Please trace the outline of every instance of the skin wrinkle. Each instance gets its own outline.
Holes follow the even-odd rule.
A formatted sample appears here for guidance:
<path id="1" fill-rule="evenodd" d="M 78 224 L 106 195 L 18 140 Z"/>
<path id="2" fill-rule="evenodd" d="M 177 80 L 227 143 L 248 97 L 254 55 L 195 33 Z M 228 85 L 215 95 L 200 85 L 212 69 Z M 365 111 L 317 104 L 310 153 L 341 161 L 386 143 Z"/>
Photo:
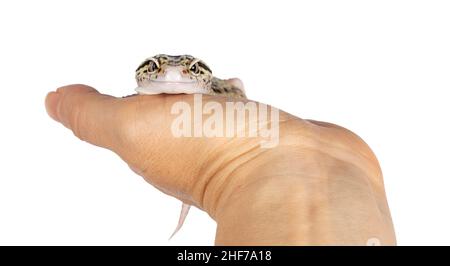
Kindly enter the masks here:
<path id="1" fill-rule="evenodd" d="M 224 154 L 216 153 L 216 156 L 212 158 L 208 158 L 202 166 L 199 171 L 199 180 L 195 182 L 193 186 L 194 190 L 201 190 L 195 194 L 199 193 L 199 201 L 202 205 L 202 208 L 205 207 L 205 198 L 206 192 L 211 182 L 217 178 L 224 177 L 218 174 L 229 166 L 233 160 L 239 159 L 239 156 L 224 156 Z M 234 145 L 230 145 L 231 148 Z M 216 151 L 212 151 L 213 153 Z M 201 185 L 197 185 L 201 183 Z"/>
<path id="2" fill-rule="evenodd" d="M 257 157 L 261 156 L 261 154 L 258 154 L 255 158 L 251 158 L 250 160 L 245 161 L 245 163 L 247 163 L 251 160 L 255 159 Z M 233 171 L 232 174 L 236 172 L 236 171 L 240 169 L 236 167 Z M 226 199 L 224 198 L 220 199 L 220 202 L 224 202 L 225 201 L 226 203 Z M 227 183 L 231 183 L 230 178 L 228 178 L 229 182 L 228 180 Z M 234 193 L 230 192 L 228 196 L 228 197 Z M 224 188 L 223 191 L 222 190 L 221 195 L 224 193 Z M 235 190 L 239 188 L 239 187 L 236 187 L 234 190 Z M 217 207 L 216 207 L 213 212 L 215 213 L 215 209 L 217 209 Z M 288 121 L 291 119 L 288 119 L 284 121 Z M 268 151 L 271 149 L 268 149 L 264 151 Z M 219 206 L 223 204 L 221 204 L 216 205 Z M 233 190 L 233 189 L 229 188 L 231 189 L 232 192 Z M 249 179 L 248 177 L 247 181 Z M 239 186 L 242 187 L 242 183 L 241 186 Z M 230 175 L 231 177 L 231 174 Z"/>
<path id="3" fill-rule="evenodd" d="M 104 143 L 104 141 L 100 141 L 99 136 L 97 131 L 89 131 L 84 128 L 97 127 L 89 124 L 89 121 L 91 121 L 88 116 L 92 108 L 89 105 L 90 102 L 78 101 L 78 104 L 74 107 L 71 108 L 71 111 L 67 121 L 69 129 L 70 127 L 74 135 L 84 141 L 88 141 L 89 138 L 87 134 L 91 134 L 91 138 L 98 141 L 96 143 Z M 67 99 L 66 95 L 60 102 L 61 107 Z M 90 94 L 97 93 L 96 91 L 89 91 L 85 94 Z M 102 121 L 100 122 L 104 123 L 107 121 Z M 104 99 L 99 99 L 102 100 Z"/>
<path id="4" fill-rule="evenodd" d="M 254 151 L 252 150 L 258 149 L 259 144 L 258 144 L 238 155 L 235 154 L 235 159 L 231 159 L 230 161 L 224 161 L 220 162 L 220 166 L 216 167 L 216 170 L 207 177 L 201 178 L 195 183 L 193 187 L 197 187 L 197 183 L 204 182 L 203 186 L 202 192 L 200 192 L 200 197 L 199 202 L 201 202 L 202 206 L 205 206 L 205 196 L 208 190 L 209 185 L 213 182 L 215 176 L 219 176 L 220 172 L 229 167 L 231 164 L 242 156 L 244 156 L 248 153 Z M 221 191 L 220 194 L 215 197 L 216 198 L 212 204 L 210 204 L 212 209 L 207 208 L 212 211 L 210 213 L 215 213 L 216 206 L 214 207 L 224 191 L 216 188 L 215 190 Z M 217 157 L 222 156 L 219 154 L 214 158 L 209 160 L 204 164 L 207 168 L 211 168 L 214 166 L 214 162 L 218 162 Z M 221 177 L 226 180 L 222 182 L 222 186 L 226 186 L 227 183 L 229 183 L 229 176 L 240 166 L 236 166 L 234 170 L 226 177 Z M 238 144 L 243 141 L 238 138 L 234 138 L 233 140 L 227 142 L 228 145 L 232 146 L 233 142 L 237 142 Z M 203 166 L 199 172 L 199 176 L 204 176 L 209 174 L 202 174 L 204 172 L 209 172 Z M 247 123 L 243 130 L 247 130 L 249 121 L 248 116 L 245 120 Z M 239 99 L 242 100 L 247 101 L 249 100 L 243 99 Z M 248 160 L 240 165 L 245 164 Z M 280 123 L 284 123 L 283 119 Z M 209 97 L 205 95 L 205 98 Z"/>
<path id="5" fill-rule="evenodd" d="M 74 108 L 74 110 L 72 112 L 72 117 L 68 120 L 72 120 L 69 123 L 75 136 L 79 138 L 83 141 L 86 141 L 86 138 L 82 136 L 80 126 L 81 128 L 81 123 L 82 119 L 80 119 L 82 115 L 81 113 L 82 113 L 83 108 Z"/>
<path id="6" fill-rule="evenodd" d="M 229 172 L 226 176 L 222 176 L 223 181 L 215 187 L 213 191 L 219 191 L 215 195 L 214 200 L 211 200 L 211 207 L 207 210 L 214 219 L 218 206 L 221 206 L 220 202 L 225 202 L 234 189 L 229 187 L 233 180 L 236 180 L 235 176 L 239 176 L 235 174 L 239 169 L 245 168 L 245 165 L 267 151 L 268 150 L 264 150 L 254 155 L 249 158 L 245 158 L 245 155 L 253 152 L 259 148 L 256 146 L 251 149 L 243 153 L 241 153 L 239 157 L 232 160 L 229 163 L 225 168 L 230 167 L 232 168 L 230 174 Z M 228 193 L 228 197 L 224 197 L 225 191 L 232 190 Z M 205 186 L 205 190 L 204 195 L 209 192 L 207 186 Z M 243 162 L 238 162 L 240 159 L 246 159 L 242 161 Z M 233 165 L 233 162 L 237 162 L 237 164 L 238 165 Z M 244 178 L 246 182 L 249 178 Z M 207 204 L 203 201 L 204 206 Z M 210 184 L 209 181 L 206 185 Z M 234 186 L 237 188 L 240 186 Z M 203 199 L 207 197 L 204 196 Z"/>
<path id="7" fill-rule="evenodd" d="M 201 192 L 200 193 L 200 197 L 199 202 L 201 203 L 202 207 L 203 208 L 207 209 L 211 216 L 210 209 L 211 208 L 207 208 L 205 200 L 207 191 L 208 191 L 208 188 L 214 179 L 220 177 L 218 173 L 219 173 L 225 168 L 229 165 L 225 160 L 217 166 L 215 171 L 208 176 L 209 175 L 200 175 L 205 177 L 199 179 L 199 181 L 194 183 L 194 188 L 200 181 L 203 183 L 200 187 Z M 206 163 L 204 165 L 213 167 L 211 166 L 214 164 L 210 164 Z M 231 162 L 233 160 L 232 156 L 231 158 Z M 222 180 L 222 182 L 227 182 L 224 180 Z M 220 154 L 218 157 L 221 158 Z"/>
<path id="8" fill-rule="evenodd" d="M 230 179 L 233 173 L 249 161 L 254 158 L 250 158 L 239 165 L 234 167 L 232 171 L 226 176 L 221 176 L 224 180 L 221 184 L 219 189 L 216 188 L 214 189 L 219 191 L 219 195 L 216 195 L 214 202 L 211 204 L 212 208 L 208 208 L 211 212 L 212 217 L 214 218 L 214 214 L 217 208 L 217 202 L 220 201 L 223 194 L 225 190 L 223 187 L 227 186 L 231 181 Z M 215 172 L 211 174 L 211 177 L 206 179 L 208 180 L 204 186 L 204 191 L 201 195 L 200 201 L 205 207 L 205 194 L 207 193 L 209 184 L 210 184 L 216 175 L 219 176 L 219 172 L 223 171 L 227 166 L 232 164 L 237 159 L 233 159 L 228 162 L 223 162 L 221 167 L 219 166 Z M 247 151 L 234 156 L 237 158 L 239 158 L 250 152 L 251 152 L 259 147 L 259 143 L 254 146 Z M 249 127 L 249 120 L 247 116 L 246 120 L 245 118 L 246 123 L 245 127 L 242 127 L 242 131 L 243 129 L 245 133 Z M 239 99 L 244 102 L 248 102 L 251 100 L 245 99 Z M 235 138 L 233 141 L 237 142 L 242 141 L 238 138 Z M 287 120 L 281 120 L 279 124 L 283 124 Z M 265 125 L 272 123 L 267 120 Z M 262 122 L 258 118 L 258 125 Z M 212 165 L 209 163 L 204 164 L 207 166 Z M 221 156 L 218 157 L 221 158 Z"/>
<path id="9" fill-rule="evenodd" d="M 240 190 L 245 190 L 247 187 L 252 186 L 256 183 L 260 182 L 260 179 L 267 179 L 274 178 L 278 176 L 282 177 L 287 176 L 299 176 L 310 177 L 314 178 L 318 177 L 322 177 L 324 176 L 314 175 L 309 174 L 306 176 L 304 175 L 305 171 L 306 170 L 304 170 L 300 172 L 295 172 L 289 171 L 287 174 L 286 172 L 274 174 L 273 173 L 265 175 L 263 175 L 259 174 L 259 168 L 257 168 L 255 173 L 253 172 L 249 174 L 252 175 L 256 175 L 260 178 L 255 179 L 251 179 L 254 181 L 247 183 L 247 184 L 240 187 Z M 277 157 L 272 157 L 273 162 L 274 162 L 278 159 L 274 159 Z M 260 164 L 265 164 L 263 159 L 263 162 Z M 239 191 L 234 191 L 237 192 Z"/>

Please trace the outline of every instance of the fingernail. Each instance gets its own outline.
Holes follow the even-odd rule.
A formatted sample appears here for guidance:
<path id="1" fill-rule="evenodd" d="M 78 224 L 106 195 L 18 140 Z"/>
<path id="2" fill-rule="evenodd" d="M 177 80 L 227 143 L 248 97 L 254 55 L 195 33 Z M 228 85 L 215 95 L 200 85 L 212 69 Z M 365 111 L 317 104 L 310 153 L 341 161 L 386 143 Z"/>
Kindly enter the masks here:
<path id="1" fill-rule="evenodd" d="M 56 92 L 51 92 L 47 94 L 45 101 L 46 110 L 49 116 L 53 119 L 58 122 L 60 122 L 58 117 L 57 114 L 57 108 L 60 94 Z"/>

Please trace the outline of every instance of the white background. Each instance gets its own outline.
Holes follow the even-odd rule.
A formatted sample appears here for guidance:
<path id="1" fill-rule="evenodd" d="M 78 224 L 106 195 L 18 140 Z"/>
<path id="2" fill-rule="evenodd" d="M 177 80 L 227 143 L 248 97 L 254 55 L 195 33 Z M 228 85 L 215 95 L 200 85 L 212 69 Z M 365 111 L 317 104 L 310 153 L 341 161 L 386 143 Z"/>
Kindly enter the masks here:
<path id="1" fill-rule="evenodd" d="M 214 243 L 215 224 L 208 215 L 196 209 L 191 212 L 183 229 L 171 241 L 167 241 L 178 220 L 180 202 L 161 193 L 138 177 L 112 152 L 92 146 L 75 138 L 70 131 L 48 118 L 43 104 L 46 92 L 71 83 L 86 83 L 105 93 L 120 96 L 132 93 L 135 86 L 134 70 L 144 58 L 158 53 L 179 54 L 188 53 L 204 59 L 218 77 L 240 77 L 244 82 L 249 97 L 275 106 L 301 117 L 337 123 L 356 132 L 371 146 L 378 157 L 384 173 L 385 185 L 399 245 L 450 244 L 449 100 L 450 80 L 450 6 L 448 1 L 193 1 L 79 1 L 1 1 L 0 6 L 0 160 L 0 245 L 41 245 L 79 244 L 132 245 L 209 245 Z"/>

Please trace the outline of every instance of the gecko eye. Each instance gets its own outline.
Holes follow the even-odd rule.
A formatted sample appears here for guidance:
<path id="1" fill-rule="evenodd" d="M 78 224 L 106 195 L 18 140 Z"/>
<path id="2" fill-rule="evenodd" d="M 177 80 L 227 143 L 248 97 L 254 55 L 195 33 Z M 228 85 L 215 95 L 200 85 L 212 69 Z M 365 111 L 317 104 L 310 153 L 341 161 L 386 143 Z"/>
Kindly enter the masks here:
<path id="1" fill-rule="evenodd" d="M 197 63 L 192 64 L 189 70 L 192 74 L 197 75 L 201 74 L 200 73 L 200 68 L 198 64 L 198 62 L 195 62 Z"/>
<path id="2" fill-rule="evenodd" d="M 150 60 L 148 64 L 148 71 L 149 73 L 153 73 L 157 71 L 159 69 L 159 65 L 157 61 L 153 60 Z"/>

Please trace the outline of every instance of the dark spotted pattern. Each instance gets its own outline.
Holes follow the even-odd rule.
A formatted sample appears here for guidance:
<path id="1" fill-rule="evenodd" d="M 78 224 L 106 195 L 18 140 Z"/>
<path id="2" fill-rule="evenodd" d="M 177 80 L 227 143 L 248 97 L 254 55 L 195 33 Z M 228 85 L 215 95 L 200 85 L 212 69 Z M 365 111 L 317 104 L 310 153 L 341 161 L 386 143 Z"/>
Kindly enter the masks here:
<path id="1" fill-rule="evenodd" d="M 211 87 L 212 92 L 211 94 L 217 95 L 221 95 L 230 97 L 235 98 L 246 98 L 245 92 L 240 89 L 240 88 L 236 87 L 225 80 L 219 79 L 214 77 L 212 78 Z"/>

